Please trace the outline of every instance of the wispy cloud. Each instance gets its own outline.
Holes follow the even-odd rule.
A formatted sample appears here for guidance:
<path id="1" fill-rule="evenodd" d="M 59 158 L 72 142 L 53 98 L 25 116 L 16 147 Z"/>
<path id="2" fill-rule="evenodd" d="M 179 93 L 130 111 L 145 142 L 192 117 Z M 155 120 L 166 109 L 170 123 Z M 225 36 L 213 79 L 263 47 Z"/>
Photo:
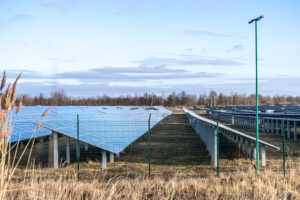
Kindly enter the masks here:
<path id="1" fill-rule="evenodd" d="M 50 61 L 58 62 L 65 63 L 70 63 L 78 61 L 74 59 L 69 59 L 55 58 L 49 58 Z"/>
<path id="2" fill-rule="evenodd" d="M 209 79 L 222 76 L 224 74 L 218 73 L 210 73 L 203 71 L 188 71 L 185 66 L 240 66 L 244 64 L 230 59 L 201 57 L 201 56 L 185 54 L 181 54 L 173 57 L 150 57 L 135 61 L 136 66 L 124 67 L 109 66 L 103 67 L 92 68 L 88 70 L 74 71 L 52 74 L 48 76 L 37 73 L 32 71 L 24 72 L 24 79 L 35 79 L 48 80 L 52 79 L 63 80 L 70 80 L 82 83 L 95 82 L 129 82 L 138 84 L 144 82 L 154 80 L 163 80 L 161 81 L 181 79 L 204 78 Z M 73 59 L 57 58 L 49 58 L 50 62 L 68 63 L 77 62 Z M 8 73 L 16 75 L 18 73 L 11 71 Z"/>
<path id="3" fill-rule="evenodd" d="M 120 4 L 120 2 L 124 6 L 122 10 L 118 10 L 114 12 L 115 15 L 119 15 L 134 16 L 138 16 L 141 12 L 141 10 L 145 9 L 145 7 L 147 3 L 146 1 L 140 2 L 139 1 L 133 2 L 127 3 L 129 2 L 123 1 L 117 1 L 116 3 Z"/>
<path id="4" fill-rule="evenodd" d="M 224 34 L 217 33 L 208 31 L 198 30 L 185 30 L 187 31 L 183 31 L 183 33 L 195 36 L 203 36 L 218 37 L 231 37 L 231 36 Z"/>
<path id="5" fill-rule="evenodd" d="M 67 80 L 76 80 L 77 83 L 106 82 L 106 83 L 113 82 L 130 82 L 138 84 L 146 81 L 157 80 L 172 80 L 181 79 L 204 78 L 214 78 L 222 76 L 222 73 L 192 72 L 184 69 L 177 69 L 169 68 L 165 65 L 146 65 L 144 64 L 137 67 L 103 67 L 95 68 L 88 70 L 76 71 L 72 71 L 48 75 L 44 75 L 37 72 L 31 71 L 23 71 L 23 79 L 27 80 L 31 79 L 40 80 L 41 82 L 48 81 L 54 79 L 58 81 Z M 16 70 L 11 70 L 7 72 L 9 77 L 13 78 L 17 76 L 20 72 Z"/>
<path id="6" fill-rule="evenodd" d="M 154 74 L 158 73 L 162 74 L 163 73 L 183 73 L 187 72 L 187 70 L 181 69 L 169 69 L 167 68 L 163 65 L 157 65 L 153 67 L 149 67 L 141 65 L 142 66 L 136 67 L 110 67 L 96 68 L 91 70 L 93 71 L 103 73 L 121 73 L 140 74 L 145 74 L 154 73 Z"/>
<path id="7" fill-rule="evenodd" d="M 241 50 L 243 49 L 243 45 L 239 44 L 240 45 L 235 45 L 233 46 L 229 49 L 226 51 L 229 53 Z"/>
<path id="8" fill-rule="evenodd" d="M 202 65 L 209 66 L 240 66 L 244 64 L 230 59 L 218 58 L 210 58 L 194 55 L 188 55 L 182 54 L 178 56 L 180 57 L 174 58 L 163 58 L 151 57 L 144 59 L 136 61 L 136 62 L 141 64 L 142 65 L 150 66 L 153 65 L 177 66 L 191 66 L 195 65 L 204 66 Z"/>
<path id="9" fill-rule="evenodd" d="M 196 1 L 196 4 L 194 1 L 191 6 L 189 6 L 190 9 L 198 13 L 208 12 L 209 11 L 217 9 L 222 7 L 227 4 L 222 2 L 220 3 L 221 2 L 215 3 L 210 3 L 210 1 L 206 1 L 209 3 L 205 3 L 202 1 Z"/>
<path id="10" fill-rule="evenodd" d="M 54 8 L 62 11 L 66 11 L 71 10 L 75 8 L 76 8 L 76 7 L 78 0 L 43 0 L 43 5 L 47 7 Z"/>
<path id="11" fill-rule="evenodd" d="M 179 69 L 169 69 L 164 66 L 157 66 L 152 68 L 144 67 L 124 67 L 126 68 L 118 67 L 113 67 L 95 68 L 87 71 L 67 72 L 54 75 L 60 79 L 77 79 L 82 82 L 100 81 L 115 82 L 142 82 L 148 80 L 164 80 L 194 78 L 212 78 L 217 77 L 221 75 L 220 73 L 208 73 L 204 72 L 192 73 L 185 70 Z"/>
<path id="12" fill-rule="evenodd" d="M 12 16 L 9 18 L 8 18 L 5 20 L 0 21 L 0 26 L 7 26 L 7 25 L 21 21 L 30 21 L 36 19 L 37 17 L 36 15 L 20 14 Z"/>
<path id="13" fill-rule="evenodd" d="M 15 79 L 22 71 L 22 80 L 27 79 L 46 79 L 53 78 L 52 75 L 44 75 L 38 72 L 30 70 L 7 70 L 6 73 L 8 78 L 11 79 Z"/>

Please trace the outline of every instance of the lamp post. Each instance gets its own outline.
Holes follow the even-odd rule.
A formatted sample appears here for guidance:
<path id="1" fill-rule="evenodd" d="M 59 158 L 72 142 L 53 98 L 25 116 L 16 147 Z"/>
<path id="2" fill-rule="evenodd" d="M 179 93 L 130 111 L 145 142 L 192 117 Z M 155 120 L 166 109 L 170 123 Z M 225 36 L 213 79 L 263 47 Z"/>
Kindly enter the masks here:
<path id="1" fill-rule="evenodd" d="M 257 18 L 251 20 L 247 23 L 252 24 L 254 21 L 255 23 L 255 45 L 256 63 L 256 161 L 257 165 L 256 170 L 257 168 L 257 174 L 259 177 L 259 140 L 259 135 L 258 112 L 258 78 L 257 55 L 257 22 L 261 20 L 261 19 L 265 17 L 262 15 Z"/>

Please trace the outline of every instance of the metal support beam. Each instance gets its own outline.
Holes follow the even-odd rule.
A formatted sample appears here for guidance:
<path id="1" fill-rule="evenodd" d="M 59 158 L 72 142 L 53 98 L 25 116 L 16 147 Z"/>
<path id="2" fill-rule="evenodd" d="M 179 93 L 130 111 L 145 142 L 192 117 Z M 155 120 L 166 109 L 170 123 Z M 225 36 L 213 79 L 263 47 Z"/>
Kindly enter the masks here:
<path id="1" fill-rule="evenodd" d="M 216 168 L 217 164 L 217 158 L 218 160 L 217 155 L 217 130 L 215 130 L 213 136 L 213 144 L 214 148 L 213 146 L 214 150 L 213 148 L 214 154 L 214 165 Z"/>
<path id="2" fill-rule="evenodd" d="M 297 141 L 297 121 L 294 121 L 294 141 Z"/>
<path id="3" fill-rule="evenodd" d="M 271 133 L 274 134 L 274 121 L 275 120 L 271 119 Z"/>
<path id="4" fill-rule="evenodd" d="M 287 139 L 290 139 L 290 133 L 291 127 L 290 126 L 290 122 L 291 121 L 287 120 Z"/>
<path id="5" fill-rule="evenodd" d="M 281 131 L 281 136 L 283 136 L 283 134 L 285 131 L 284 120 L 282 118 L 281 122 L 282 120 L 283 126 L 280 128 L 284 130 Z"/>

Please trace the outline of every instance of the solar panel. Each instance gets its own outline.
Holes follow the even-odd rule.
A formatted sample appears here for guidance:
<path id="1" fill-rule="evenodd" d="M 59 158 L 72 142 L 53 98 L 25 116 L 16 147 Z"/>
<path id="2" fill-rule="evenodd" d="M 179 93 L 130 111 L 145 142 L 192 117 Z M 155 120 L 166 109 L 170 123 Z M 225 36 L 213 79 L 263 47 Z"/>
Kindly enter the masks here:
<path id="1" fill-rule="evenodd" d="M 57 106 L 51 108 L 48 114 L 44 119 L 42 123 L 43 128 L 40 128 L 35 137 L 50 135 L 52 130 L 65 135 L 75 138 L 77 138 L 77 113 L 79 116 L 79 130 L 80 134 L 79 139 L 84 142 L 98 147 L 114 153 L 118 153 L 128 146 L 145 133 L 148 131 L 148 119 L 150 112 L 151 114 L 150 128 L 154 127 L 159 122 L 172 113 L 172 112 L 161 106 L 150 107 L 142 107 L 122 106 L 118 107 L 112 106 Z M 24 140 L 28 139 L 32 137 L 35 126 L 33 122 L 37 123 L 40 119 L 41 115 L 48 107 L 43 106 L 37 107 L 35 106 L 29 107 L 23 107 L 22 112 L 15 121 L 14 130 L 11 141 Z"/>

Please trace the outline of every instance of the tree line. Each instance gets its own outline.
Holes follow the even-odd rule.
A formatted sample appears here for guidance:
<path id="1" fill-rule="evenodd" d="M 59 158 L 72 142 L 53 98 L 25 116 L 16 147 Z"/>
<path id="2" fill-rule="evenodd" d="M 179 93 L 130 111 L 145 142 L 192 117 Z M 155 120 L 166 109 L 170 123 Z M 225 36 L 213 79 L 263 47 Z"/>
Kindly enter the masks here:
<path id="1" fill-rule="evenodd" d="M 126 105 L 137 106 L 152 106 L 156 105 L 171 106 L 193 106 L 197 105 L 208 106 L 241 105 L 255 105 L 255 94 L 249 95 L 242 95 L 237 93 L 229 95 L 223 95 L 222 93 L 218 93 L 214 91 L 210 91 L 208 95 L 204 93 L 205 94 L 196 95 L 188 94 L 184 91 L 178 93 L 174 92 L 171 94 L 166 96 L 164 95 L 157 95 L 153 93 L 146 93 L 143 95 L 131 95 L 115 97 L 112 97 L 105 95 L 94 97 L 73 97 L 66 95 L 65 90 L 61 89 L 60 90 L 53 92 L 49 97 L 45 97 L 42 93 L 38 96 L 30 96 L 26 94 L 18 96 L 18 100 L 22 98 L 23 105 L 31 106 L 38 105 L 85 105 L 90 106 L 103 105 L 107 106 L 120 105 L 128 106 Z M 300 105 L 300 97 L 286 96 L 265 96 L 259 95 L 259 105 Z"/>

